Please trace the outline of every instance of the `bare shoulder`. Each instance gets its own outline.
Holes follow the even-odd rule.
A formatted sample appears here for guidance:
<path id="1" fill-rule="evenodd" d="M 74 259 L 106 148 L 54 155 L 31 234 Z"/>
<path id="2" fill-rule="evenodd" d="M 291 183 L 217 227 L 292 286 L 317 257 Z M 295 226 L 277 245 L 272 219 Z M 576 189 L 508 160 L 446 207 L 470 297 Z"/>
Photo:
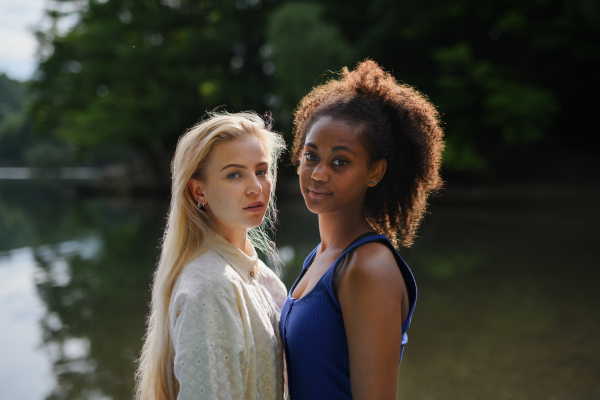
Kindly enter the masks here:
<path id="1" fill-rule="evenodd" d="M 391 315 L 398 316 L 398 323 L 403 320 L 408 311 L 407 303 L 404 301 L 408 295 L 403 277 L 392 250 L 384 244 L 376 242 L 371 242 L 358 247 L 351 255 L 339 286 L 339 301 L 345 321 L 351 326 L 353 321 L 359 325 L 366 321 L 370 321 L 371 326 L 375 326 L 382 321 L 389 321 Z"/>
<path id="2" fill-rule="evenodd" d="M 349 259 L 347 273 L 351 277 L 359 279 L 380 280 L 386 280 L 390 279 L 394 282 L 398 283 L 403 282 L 403 278 L 392 250 L 385 244 L 378 242 L 370 242 L 359 247 L 354 251 Z"/>
<path id="3" fill-rule="evenodd" d="M 407 294 L 406 285 L 392 250 L 384 244 L 376 242 L 371 242 L 358 247 L 351 255 L 345 272 L 340 283 L 339 294 L 340 305 L 347 310 L 357 309 L 357 303 L 370 307 L 381 307 L 385 304 L 395 307 L 400 305 Z"/>

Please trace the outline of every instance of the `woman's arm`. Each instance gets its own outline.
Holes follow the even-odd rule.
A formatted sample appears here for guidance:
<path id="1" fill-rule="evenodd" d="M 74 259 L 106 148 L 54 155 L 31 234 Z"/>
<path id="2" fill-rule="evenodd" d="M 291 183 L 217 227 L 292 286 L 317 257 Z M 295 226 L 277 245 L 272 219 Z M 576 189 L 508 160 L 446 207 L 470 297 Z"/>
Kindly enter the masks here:
<path id="1" fill-rule="evenodd" d="M 244 399 L 244 378 L 245 352 L 243 331 L 236 327 L 236 321 L 240 319 L 235 300 L 229 299 L 224 290 L 215 294 L 212 285 L 199 283 L 197 287 L 192 287 L 175 294 L 173 298 L 174 304 L 171 308 L 172 333 L 175 352 L 174 365 L 174 373 L 179 385 L 178 400 L 197 400 L 209 398 Z"/>
<path id="2" fill-rule="evenodd" d="M 397 374 L 401 351 L 403 308 L 408 312 L 407 292 L 402 275 L 393 254 L 385 245 L 378 243 L 368 243 L 356 249 L 351 256 L 339 287 L 339 298 L 349 346 L 350 371 L 352 395 L 355 400 L 372 399 L 396 399 Z"/>

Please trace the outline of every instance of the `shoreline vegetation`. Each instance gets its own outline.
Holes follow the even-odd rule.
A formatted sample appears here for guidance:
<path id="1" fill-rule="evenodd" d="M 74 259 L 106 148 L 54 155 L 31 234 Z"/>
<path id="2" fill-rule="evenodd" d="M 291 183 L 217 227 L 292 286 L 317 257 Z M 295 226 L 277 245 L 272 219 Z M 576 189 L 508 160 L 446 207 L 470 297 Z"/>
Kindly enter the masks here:
<path id="1" fill-rule="evenodd" d="M 497 204 L 534 204 L 538 203 L 553 204 L 600 201 L 600 185 L 592 185 L 582 177 L 575 179 L 569 178 L 568 171 L 564 171 L 564 177 L 549 174 L 518 179 L 508 176 L 498 179 L 467 179 L 461 178 L 451 179 L 431 200 L 432 204 L 476 203 Z M 170 187 L 160 183 L 145 174 L 143 169 L 134 169 L 126 165 L 119 164 L 102 167 L 66 167 L 42 170 L 28 167 L 0 167 L 0 186 L 4 182 L 27 181 L 62 187 L 75 197 L 162 197 L 169 195 Z M 288 201 L 297 200 L 300 204 L 302 200 L 296 179 L 291 179 L 289 168 L 285 168 L 282 173 L 288 177 L 277 184 L 277 196 Z M 600 163 L 596 163 L 590 170 L 596 170 Z"/>
<path id="2" fill-rule="evenodd" d="M 16 81 L 0 72 L 0 167 L 28 167 L 43 171 L 81 167 L 98 169 L 107 186 L 98 190 L 118 193 L 164 191 L 169 181 L 169 163 L 179 136 L 210 110 L 250 111 L 272 114 L 275 129 L 291 142 L 293 109 L 311 88 L 332 78 L 342 69 L 370 57 L 400 80 L 425 93 L 439 110 L 445 129 L 444 177 L 451 184 L 496 184 L 511 178 L 522 181 L 522 174 L 546 180 L 556 170 L 553 159 L 577 179 L 581 171 L 562 160 L 575 160 L 586 176 L 588 166 L 577 159 L 593 157 L 596 104 L 583 94 L 596 91 L 600 83 L 594 67 L 600 59 L 599 37 L 600 7 L 588 2 L 503 3 L 468 0 L 460 5 L 434 0 L 434 4 L 344 1 L 336 0 L 320 4 L 302 1 L 251 1 L 192 3 L 173 1 L 150 2 L 117 0 L 79 3 L 68 9 L 61 1 L 51 0 L 46 4 L 48 23 L 34 32 L 39 45 L 37 73 L 29 82 Z M 67 31 L 58 33 L 54 28 L 66 17 L 76 22 Z M 282 180 L 293 179 L 294 172 L 283 172 Z"/>

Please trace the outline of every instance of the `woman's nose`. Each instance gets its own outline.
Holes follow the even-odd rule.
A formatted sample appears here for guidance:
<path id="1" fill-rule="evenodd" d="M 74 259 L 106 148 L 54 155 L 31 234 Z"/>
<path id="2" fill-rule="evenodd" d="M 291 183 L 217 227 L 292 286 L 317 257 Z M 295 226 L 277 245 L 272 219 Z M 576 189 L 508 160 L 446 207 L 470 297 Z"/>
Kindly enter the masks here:
<path id="1" fill-rule="evenodd" d="M 263 188 L 261 184 L 256 175 L 252 175 L 250 179 L 250 182 L 246 190 L 246 195 L 258 194 L 262 193 Z"/>
<path id="2" fill-rule="evenodd" d="M 314 169 L 311 175 L 311 178 L 316 181 L 322 182 L 326 182 L 329 178 L 329 175 L 327 171 L 325 166 L 321 163 L 319 163 Z"/>

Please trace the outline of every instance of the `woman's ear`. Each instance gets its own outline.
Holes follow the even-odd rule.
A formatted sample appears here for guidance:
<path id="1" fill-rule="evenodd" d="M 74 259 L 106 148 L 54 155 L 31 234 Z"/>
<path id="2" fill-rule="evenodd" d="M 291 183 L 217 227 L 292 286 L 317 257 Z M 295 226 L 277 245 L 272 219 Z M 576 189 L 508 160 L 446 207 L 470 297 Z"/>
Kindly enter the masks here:
<path id="1" fill-rule="evenodd" d="M 205 203 L 206 201 L 205 195 L 203 189 L 203 183 L 200 181 L 196 179 L 190 179 L 188 183 L 188 187 L 193 197 L 197 203 Z"/>
<path id="2" fill-rule="evenodd" d="M 370 167 L 368 185 L 369 187 L 373 187 L 377 185 L 381 180 L 385 174 L 387 167 L 387 160 L 383 159 L 374 162 Z"/>

